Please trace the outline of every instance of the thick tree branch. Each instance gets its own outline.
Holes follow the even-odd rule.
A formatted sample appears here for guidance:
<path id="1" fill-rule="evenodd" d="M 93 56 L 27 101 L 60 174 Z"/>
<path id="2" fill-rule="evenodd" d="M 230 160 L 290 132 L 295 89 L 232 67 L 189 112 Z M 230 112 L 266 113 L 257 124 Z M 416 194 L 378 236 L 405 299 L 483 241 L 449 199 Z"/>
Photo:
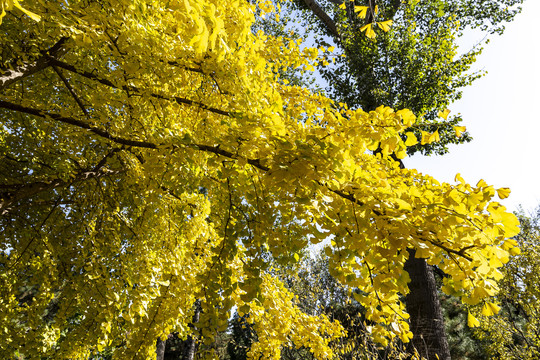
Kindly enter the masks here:
<path id="1" fill-rule="evenodd" d="M 308 9 L 310 9 L 324 25 L 329 34 L 333 36 L 337 43 L 341 43 L 341 37 L 336 25 L 334 21 L 321 7 L 315 0 L 302 0 Z"/>
<path id="2" fill-rule="evenodd" d="M 61 115 L 27 107 L 2 100 L 0 100 L 0 108 L 11 110 L 28 114 L 47 119 L 52 119 L 59 122 L 79 127 L 85 129 L 94 134 L 107 139 L 113 142 L 121 145 L 152 149 L 156 149 L 159 147 L 168 146 L 165 144 L 157 144 L 152 142 L 146 141 L 128 139 L 113 135 L 107 131 L 91 125 L 86 122 L 74 118 L 61 116 Z M 222 149 L 217 146 L 198 144 L 186 144 L 183 146 L 212 153 L 233 159 L 238 159 L 242 157 L 230 152 Z M 269 168 L 261 164 L 260 159 L 246 159 L 247 163 L 263 171 L 269 171 Z M 168 145 L 174 148 L 179 145 Z"/>
<path id="3" fill-rule="evenodd" d="M 57 56 L 64 52 L 65 50 L 64 46 L 68 39 L 67 37 L 63 37 L 50 48 L 42 52 L 42 55 L 35 61 L 28 63 L 24 63 L 12 70 L 8 70 L 4 73 L 0 75 L 0 91 L 2 91 L 10 85 L 38 72 L 50 66 L 49 57 L 47 56 Z"/>

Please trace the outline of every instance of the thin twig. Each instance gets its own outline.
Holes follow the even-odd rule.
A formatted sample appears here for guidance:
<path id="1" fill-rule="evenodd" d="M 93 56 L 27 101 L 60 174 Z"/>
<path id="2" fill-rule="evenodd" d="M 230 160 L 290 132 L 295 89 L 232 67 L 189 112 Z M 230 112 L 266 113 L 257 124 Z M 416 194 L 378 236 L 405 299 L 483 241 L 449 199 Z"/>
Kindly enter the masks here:
<path id="1" fill-rule="evenodd" d="M 53 65 L 51 66 L 61 79 L 68 90 L 86 117 L 90 117 L 88 112 L 79 98 L 65 77 L 58 68 L 57 66 Z"/>

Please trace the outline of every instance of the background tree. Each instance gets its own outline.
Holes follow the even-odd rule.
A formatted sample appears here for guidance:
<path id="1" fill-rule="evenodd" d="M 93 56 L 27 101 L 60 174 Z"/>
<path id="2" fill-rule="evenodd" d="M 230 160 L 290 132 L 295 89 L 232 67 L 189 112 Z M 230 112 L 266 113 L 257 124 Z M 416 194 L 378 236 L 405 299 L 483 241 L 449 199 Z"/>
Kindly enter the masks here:
<path id="1" fill-rule="evenodd" d="M 512 258 L 503 268 L 504 277 L 499 284 L 500 290 L 496 297 L 499 313 L 492 318 L 482 316 L 481 326 L 475 331 L 477 336 L 487 343 L 486 349 L 491 359 L 536 359 L 540 353 L 540 294 L 538 289 L 540 269 L 539 253 L 540 249 L 540 207 L 531 214 L 527 216 L 522 209 L 518 214 L 521 225 L 521 233 L 514 238 L 521 249 L 521 253 Z M 486 313 L 489 309 L 483 309 L 482 313 Z"/>
<path id="2" fill-rule="evenodd" d="M 462 0 L 456 1 L 436 0 L 420 1 L 416 0 L 398 1 L 393 0 L 339 1 L 325 1 L 300 0 L 295 3 L 303 10 L 302 25 L 318 46 L 328 46 L 329 40 L 338 47 L 345 56 L 334 57 L 334 65 L 320 68 L 321 73 L 327 82 L 329 95 L 337 101 L 344 102 L 351 106 L 371 110 L 382 104 L 396 108 L 409 108 L 419 117 L 418 129 L 432 132 L 438 129 L 441 138 L 439 142 L 409 148 L 409 154 L 419 151 L 425 154 L 445 154 L 448 150 L 448 144 L 465 142 L 471 140 L 467 133 L 457 137 L 453 128 L 461 122 L 459 115 L 442 119 L 437 115 L 461 97 L 463 88 L 481 76 L 482 72 L 470 72 L 472 65 L 482 50 L 482 45 L 489 40 L 487 34 L 503 34 L 505 22 L 511 21 L 522 10 L 519 6 L 524 0 L 488 0 L 476 1 Z M 475 47 L 465 52 L 458 50 L 457 39 L 475 28 L 486 35 Z M 369 31 L 364 27 L 372 23 Z M 370 30 L 372 35 L 365 36 Z"/>
<path id="3" fill-rule="evenodd" d="M 231 337 L 230 341 L 227 345 L 227 354 L 229 359 L 234 360 L 242 360 L 247 359 L 247 356 L 252 343 L 256 340 L 256 334 L 253 328 L 253 326 L 246 321 L 245 317 L 240 317 L 236 312 L 231 320 Z"/>
<path id="4" fill-rule="evenodd" d="M 347 331 L 347 335 L 339 339 L 334 340 L 331 345 L 336 353 L 336 359 L 392 359 L 406 356 L 407 354 L 402 342 L 396 339 L 383 348 L 377 343 L 370 331 L 374 324 L 365 318 L 366 309 L 354 299 L 351 292 L 361 293 L 361 289 L 352 289 L 339 283 L 330 273 L 328 263 L 328 254 L 331 248 L 325 248 L 313 258 L 308 258 L 304 260 L 298 274 L 286 278 L 285 282 L 298 297 L 299 306 L 310 314 L 325 313 L 329 318 L 338 320 Z M 295 355 L 289 358 L 302 359 L 307 359 L 311 358 L 302 353 L 289 351 Z"/>

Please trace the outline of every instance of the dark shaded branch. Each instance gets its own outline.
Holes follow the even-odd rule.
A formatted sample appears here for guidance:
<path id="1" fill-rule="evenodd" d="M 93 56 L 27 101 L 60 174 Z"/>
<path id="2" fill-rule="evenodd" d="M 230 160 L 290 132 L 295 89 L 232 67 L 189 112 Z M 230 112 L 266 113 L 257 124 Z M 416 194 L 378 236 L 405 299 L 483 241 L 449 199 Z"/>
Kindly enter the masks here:
<path id="1" fill-rule="evenodd" d="M 154 143 L 136 140 L 126 139 L 115 136 L 104 130 L 93 126 L 83 121 L 69 117 L 65 117 L 58 114 L 43 111 L 23 106 L 2 100 L 0 100 L 0 108 L 21 112 L 43 118 L 50 118 L 59 122 L 76 126 L 87 130 L 97 135 L 122 145 L 156 149 L 157 145 Z"/>
<path id="2" fill-rule="evenodd" d="M 74 66 L 66 63 L 50 56 L 48 61 L 53 65 L 77 74 L 90 80 L 98 82 L 109 87 L 135 93 L 143 93 L 140 89 L 134 86 L 128 85 L 118 86 L 109 80 L 98 76 L 90 72 L 78 69 Z M 163 100 L 175 101 L 175 103 L 193 106 L 197 106 L 203 109 L 220 115 L 231 116 L 231 114 L 227 111 L 207 106 L 203 103 L 196 101 L 175 96 L 170 96 L 154 93 L 150 93 L 149 95 L 155 98 Z"/>
<path id="3" fill-rule="evenodd" d="M 42 52 L 42 55 L 35 61 L 28 63 L 24 63 L 13 70 L 8 70 L 4 73 L 0 75 L 0 92 L 12 84 L 13 84 L 50 66 L 49 57 L 47 56 L 57 56 L 65 50 L 64 46 L 69 38 L 63 37 L 50 48 Z"/>
<path id="4" fill-rule="evenodd" d="M 88 124 L 88 123 L 74 118 L 61 116 L 61 115 L 27 107 L 2 100 L 0 100 L 0 108 L 16 111 L 32 115 L 46 119 L 52 119 L 56 121 L 75 126 L 85 129 L 99 136 L 121 145 L 153 149 L 160 147 L 167 146 L 166 144 L 157 144 L 152 142 L 146 141 L 128 139 L 116 136 L 111 134 L 107 131 Z M 233 159 L 238 159 L 242 157 L 220 148 L 216 146 L 200 144 L 186 144 L 183 146 L 212 153 Z M 269 171 L 269 168 L 261 164 L 260 159 L 246 159 L 247 163 L 263 171 Z M 168 145 L 173 148 L 180 147 L 177 145 Z"/>
<path id="5" fill-rule="evenodd" d="M 100 129 L 80 120 L 68 117 L 64 117 L 60 115 L 26 107 L 1 100 L 0 101 L 0 108 L 3 108 L 21 112 L 47 119 L 48 118 L 85 129 L 99 136 L 121 145 L 154 149 L 169 146 L 177 149 L 179 145 L 158 144 L 146 141 L 134 140 L 124 138 L 113 135 L 102 129 Z M 199 144 L 184 144 L 182 146 L 219 155 L 228 158 L 237 160 L 243 158 L 239 155 L 223 149 L 218 146 Z M 470 246 L 457 250 L 452 249 L 438 242 L 433 241 L 419 231 L 415 234 L 421 240 L 429 243 L 444 250 L 448 253 L 458 255 L 472 262 L 471 257 L 466 254 L 466 250 L 470 249 Z M 353 194 L 334 189 L 324 183 L 317 181 L 318 184 L 344 199 L 348 200 L 361 206 L 365 206 L 365 203 L 356 198 Z M 246 159 L 247 163 L 260 170 L 267 172 L 270 168 L 262 164 L 260 159 Z M 376 216 L 385 217 L 384 213 L 376 209 L 370 209 Z M 0 202 L 0 211 L 2 206 Z"/>
<path id="6" fill-rule="evenodd" d="M 115 148 L 109 152 L 92 170 L 94 172 L 96 172 L 100 170 L 106 163 L 108 159 L 118 152 L 124 149 L 122 148 Z"/>
<path id="7" fill-rule="evenodd" d="M 333 36 L 337 43 L 341 43 L 341 37 L 336 25 L 334 21 L 320 6 L 315 0 L 302 0 L 306 7 L 312 11 L 315 16 L 324 24 L 326 29 L 329 34 Z"/>
<path id="8" fill-rule="evenodd" d="M 124 169 L 118 170 L 100 169 L 96 171 L 92 170 L 88 170 L 77 173 L 74 178 L 72 178 L 68 181 L 60 179 L 55 179 L 47 181 L 37 181 L 32 183 L 20 184 L 6 184 L 0 185 L 0 215 L 6 215 L 12 210 L 11 206 L 21 200 L 27 199 L 39 193 L 61 187 L 69 185 L 92 178 L 93 179 L 116 175 L 124 172 Z"/>
<path id="9" fill-rule="evenodd" d="M 389 10 L 386 15 L 388 17 L 383 20 L 390 20 L 394 19 L 395 15 L 401 6 L 402 5 L 406 5 L 408 1 L 409 0 L 392 0 L 390 10 Z"/>
<path id="10" fill-rule="evenodd" d="M 186 65 L 184 65 L 176 61 L 167 61 L 167 65 L 168 63 L 169 65 L 179 67 L 192 72 L 196 72 L 204 75 L 208 75 L 200 68 L 198 68 L 190 67 Z M 199 65 L 200 67 L 200 64 Z"/>
<path id="11" fill-rule="evenodd" d="M 52 67 L 57 74 L 61 79 L 68 90 L 80 108 L 84 114 L 84 115 L 88 117 L 89 116 L 88 112 L 77 95 L 76 94 L 71 86 L 67 80 L 63 75 L 59 69 L 54 64 Z"/>
<path id="12" fill-rule="evenodd" d="M 366 16 L 365 20 L 365 24 L 369 24 L 374 22 L 375 20 L 375 9 L 377 5 L 375 0 L 369 0 L 368 2 L 369 12 L 368 10 Z"/>
<path id="13" fill-rule="evenodd" d="M 448 247 L 438 242 L 436 242 L 425 237 L 426 236 L 417 230 L 416 236 L 421 240 L 425 242 L 428 242 L 433 245 L 442 249 L 448 253 L 454 254 L 462 257 L 472 262 L 472 258 L 465 252 L 475 246 L 468 246 L 463 248 L 459 250 L 455 250 Z M 328 185 L 318 182 L 318 184 L 325 187 L 330 191 L 334 193 L 344 199 L 346 199 L 357 205 L 362 206 L 366 204 L 359 200 L 352 194 L 343 192 L 343 191 L 330 188 Z M 374 214 L 380 217 L 385 217 L 384 213 L 375 209 L 370 209 Z"/>

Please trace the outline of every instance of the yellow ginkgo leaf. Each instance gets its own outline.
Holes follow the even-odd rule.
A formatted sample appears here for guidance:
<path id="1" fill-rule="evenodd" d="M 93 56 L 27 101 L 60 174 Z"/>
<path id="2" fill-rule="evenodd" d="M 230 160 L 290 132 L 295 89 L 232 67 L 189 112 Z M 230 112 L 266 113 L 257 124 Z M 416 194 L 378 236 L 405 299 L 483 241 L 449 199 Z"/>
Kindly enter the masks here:
<path id="1" fill-rule="evenodd" d="M 457 137 L 461 137 L 462 133 L 466 131 L 466 127 L 464 126 L 455 126 L 453 127 L 455 132 L 455 133 Z"/>
<path id="2" fill-rule="evenodd" d="M 486 303 L 485 303 L 482 309 L 482 315 L 487 316 L 491 316 L 498 313 L 500 309 L 500 307 L 493 303 L 489 302 L 488 302 Z"/>
<path id="3" fill-rule="evenodd" d="M 339 8 L 345 10 L 346 9 L 346 5 L 344 1 L 343 3 L 339 5 Z"/>
<path id="4" fill-rule="evenodd" d="M 357 16 L 360 18 L 365 18 L 367 14 L 368 7 L 366 6 L 355 6 L 354 8 L 354 12 L 357 12 L 358 14 Z"/>
<path id="5" fill-rule="evenodd" d="M 2 23 L 2 19 L 5 15 L 6 14 L 5 10 L 10 11 L 15 7 L 17 8 L 35 21 L 40 21 L 41 17 L 40 16 L 25 9 L 20 5 L 18 0 L 1 0 L 0 3 L 1 12 L 0 15 L 0 24 Z"/>
<path id="6" fill-rule="evenodd" d="M 392 26 L 393 22 L 392 20 L 385 20 L 387 21 L 379 22 L 378 25 L 384 32 L 388 32 L 389 31 L 391 26 Z"/>
<path id="7" fill-rule="evenodd" d="M 468 316 L 468 326 L 472 328 L 473 327 L 477 327 L 481 324 L 480 323 L 469 311 Z"/>
<path id="8" fill-rule="evenodd" d="M 14 6 L 20 10 L 35 21 L 40 21 L 41 17 L 38 15 L 34 13 L 27 10 L 20 5 L 19 2 L 19 1 L 14 0 L 16 1 L 13 1 Z"/>
<path id="9" fill-rule="evenodd" d="M 510 190 L 509 188 L 501 188 L 496 190 L 498 195 L 500 199 L 504 199 L 508 197 L 509 196 L 511 191 Z"/>
<path id="10" fill-rule="evenodd" d="M 429 136 L 429 143 L 437 142 L 440 141 L 440 136 L 438 132 L 438 130 L 437 130 Z"/>
<path id="11" fill-rule="evenodd" d="M 424 145 L 429 143 L 429 138 L 431 134 L 427 132 L 423 131 L 421 131 L 421 144 Z"/>
<path id="12" fill-rule="evenodd" d="M 412 132 L 407 132 L 406 134 L 407 138 L 405 142 L 405 145 L 409 147 L 409 146 L 413 146 L 417 144 L 418 142 L 418 141 L 415 134 Z"/>
<path id="13" fill-rule="evenodd" d="M 494 303 L 488 303 L 488 306 L 492 309 L 490 310 L 494 313 L 492 314 L 496 314 L 500 311 L 500 307 Z"/>
<path id="14" fill-rule="evenodd" d="M 438 130 L 434 131 L 436 132 L 431 133 L 423 131 L 421 131 L 422 136 L 421 143 L 422 145 L 429 144 L 433 143 L 434 142 L 440 141 L 440 136 L 438 132 Z"/>
<path id="15" fill-rule="evenodd" d="M 481 179 L 477 182 L 476 187 L 480 188 L 487 187 L 488 185 L 485 180 Z"/>
<path id="16" fill-rule="evenodd" d="M 443 119 L 447 120 L 448 114 L 449 116 L 450 111 L 449 109 L 445 109 L 445 110 L 441 112 L 442 111 L 438 112 L 438 116 L 443 118 Z"/>
<path id="17" fill-rule="evenodd" d="M 363 26 L 360 30 L 361 31 L 365 31 L 368 38 L 372 39 L 376 37 L 376 35 L 374 31 L 372 25 L 374 24 L 370 23 Z"/>

